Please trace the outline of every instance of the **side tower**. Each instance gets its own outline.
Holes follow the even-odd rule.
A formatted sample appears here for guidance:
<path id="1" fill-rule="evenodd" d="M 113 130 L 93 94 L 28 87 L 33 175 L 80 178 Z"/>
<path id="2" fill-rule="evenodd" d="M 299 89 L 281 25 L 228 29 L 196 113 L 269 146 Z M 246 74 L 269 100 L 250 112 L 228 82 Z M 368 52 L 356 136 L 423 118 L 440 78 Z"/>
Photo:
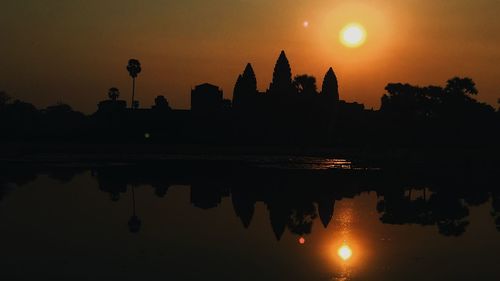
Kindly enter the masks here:
<path id="1" fill-rule="evenodd" d="M 333 70 L 334 69 L 330 67 L 326 74 L 325 75 L 322 86 L 322 95 L 333 99 L 335 103 L 339 103 L 339 98 L 338 81 L 336 76 Z"/>
<path id="2" fill-rule="evenodd" d="M 234 109 L 238 110 L 240 109 L 252 107 L 255 101 L 257 94 L 257 82 L 255 74 L 253 69 L 250 63 L 248 63 L 242 75 L 239 75 L 234 89 L 233 96 L 233 105 Z"/>

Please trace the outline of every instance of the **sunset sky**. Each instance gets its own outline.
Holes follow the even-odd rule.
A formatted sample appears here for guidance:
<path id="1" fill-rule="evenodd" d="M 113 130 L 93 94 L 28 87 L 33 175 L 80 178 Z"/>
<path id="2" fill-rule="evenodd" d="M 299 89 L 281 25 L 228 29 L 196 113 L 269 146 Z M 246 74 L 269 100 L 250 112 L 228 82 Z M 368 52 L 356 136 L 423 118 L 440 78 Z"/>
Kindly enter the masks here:
<path id="1" fill-rule="evenodd" d="M 13 97 L 31 102 L 40 107 L 60 102 L 68 103 L 76 109 L 89 113 L 94 112 L 99 101 L 107 98 L 107 89 L 114 86 L 119 88 L 123 98 L 129 101 L 131 94 L 131 81 L 125 67 L 129 58 L 138 58 L 144 68 L 137 81 L 137 98 L 143 107 L 149 107 L 157 95 L 165 95 L 173 108 L 189 108 L 190 88 L 206 81 L 223 87 L 225 98 L 231 98 L 235 81 L 248 61 L 252 63 L 257 76 L 259 90 L 266 90 L 272 77 L 274 64 L 281 50 L 285 50 L 290 61 L 293 74 L 308 74 L 317 76 L 319 88 L 325 73 L 331 65 L 338 75 L 341 99 L 365 103 L 368 108 L 378 108 L 387 82 L 407 82 L 421 85 L 442 84 L 453 76 L 468 76 L 474 79 L 480 92 L 479 99 L 494 105 L 500 96 L 500 1 L 496 0 L 275 0 L 99 0 L 4 0 L 0 6 L 0 88 Z M 352 21 L 361 24 L 367 31 L 366 43 L 357 48 L 348 48 L 339 41 L 339 31 Z"/>

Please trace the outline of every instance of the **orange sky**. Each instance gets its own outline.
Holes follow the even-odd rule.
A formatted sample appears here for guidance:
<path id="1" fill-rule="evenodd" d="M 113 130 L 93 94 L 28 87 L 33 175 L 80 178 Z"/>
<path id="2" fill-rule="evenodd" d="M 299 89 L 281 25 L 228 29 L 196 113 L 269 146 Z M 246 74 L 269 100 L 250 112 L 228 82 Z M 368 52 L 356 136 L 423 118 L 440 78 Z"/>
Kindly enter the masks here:
<path id="1" fill-rule="evenodd" d="M 479 99 L 494 104 L 500 96 L 500 52 L 498 48 L 500 41 L 500 2 L 493 0 L 420 0 L 378 1 L 370 0 L 318 1 L 292 0 L 190 0 L 180 1 L 164 0 L 136 1 L 132 0 L 88 1 L 26 0 L 3 3 L 0 12 L 0 33 L 3 39 L 0 45 L 1 69 L 0 88 L 16 98 L 32 102 L 41 107 L 61 101 L 85 112 L 95 112 L 97 102 L 106 98 L 107 89 L 113 86 L 120 88 L 123 99 L 130 100 L 131 82 L 125 67 L 129 58 L 139 58 L 144 68 L 137 81 L 137 97 L 143 107 L 150 107 L 156 95 L 164 94 L 174 108 L 189 108 L 190 87 L 200 83 L 209 82 L 223 87 L 225 97 L 230 98 L 235 81 L 247 62 L 252 62 L 257 76 L 259 89 L 265 91 L 272 77 L 273 67 L 281 49 L 286 51 L 294 74 L 310 74 L 317 77 L 319 88 L 324 74 L 329 66 L 333 66 L 338 76 L 342 100 L 363 102 L 369 107 L 377 108 L 387 82 L 408 82 L 422 85 L 443 83 L 453 76 L 469 76 L 475 80 L 480 91 Z M 358 22 L 365 26 L 368 35 L 366 44 L 356 49 L 348 49 L 339 42 L 338 33 L 342 27 L 351 22 Z M 304 21 L 309 21 L 309 27 L 302 26 Z"/>

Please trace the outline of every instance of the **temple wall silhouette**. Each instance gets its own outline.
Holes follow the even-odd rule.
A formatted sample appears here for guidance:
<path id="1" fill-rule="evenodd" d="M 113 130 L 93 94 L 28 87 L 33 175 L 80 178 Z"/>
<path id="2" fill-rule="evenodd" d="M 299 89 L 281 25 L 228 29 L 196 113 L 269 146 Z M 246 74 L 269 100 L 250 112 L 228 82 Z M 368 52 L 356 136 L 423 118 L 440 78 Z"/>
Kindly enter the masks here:
<path id="1" fill-rule="evenodd" d="M 232 101 L 224 98 L 223 92 L 218 86 L 207 83 L 195 86 L 191 91 L 191 111 L 171 110 L 167 101 L 162 98 L 150 109 L 127 108 L 126 102 L 113 97 L 99 103 L 98 110 L 94 115 L 101 125 L 106 124 L 103 130 L 110 126 L 120 131 L 132 127 L 131 131 L 142 129 L 144 132 L 153 131 L 155 137 L 165 133 L 157 130 L 163 129 L 171 132 L 176 128 L 174 137 L 188 142 L 199 143 L 279 144 L 309 143 L 314 144 L 327 144 L 332 141 L 338 122 L 358 118 L 366 113 L 363 104 L 350 103 L 340 100 L 338 81 L 333 68 L 329 68 L 324 77 L 321 91 L 317 91 L 314 77 L 304 75 L 293 79 L 291 66 L 283 50 L 279 56 L 274 69 L 272 82 L 265 92 L 258 92 L 256 75 L 251 64 L 247 64 L 242 74 L 238 76 L 234 88 Z M 159 102 L 166 105 L 164 110 L 157 110 Z M 350 126 L 357 126 L 352 122 Z"/>

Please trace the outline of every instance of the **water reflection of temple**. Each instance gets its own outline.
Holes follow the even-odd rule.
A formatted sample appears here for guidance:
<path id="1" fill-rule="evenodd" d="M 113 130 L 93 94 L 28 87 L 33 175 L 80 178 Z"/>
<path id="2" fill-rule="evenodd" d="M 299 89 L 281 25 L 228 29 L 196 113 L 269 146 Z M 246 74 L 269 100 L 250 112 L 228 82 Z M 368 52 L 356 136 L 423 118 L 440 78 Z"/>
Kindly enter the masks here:
<path id="1" fill-rule="evenodd" d="M 137 171 L 135 167 L 111 167 L 95 169 L 93 173 L 101 190 L 109 193 L 111 200 L 119 200 L 121 194 L 127 192 L 127 186 L 150 185 L 159 197 L 166 197 L 168 189 L 171 185 L 187 185 L 190 189 L 190 201 L 193 206 L 204 209 L 216 208 L 220 205 L 223 199 L 230 197 L 235 213 L 245 228 L 250 227 L 257 202 L 263 203 L 267 208 L 272 229 L 278 241 L 287 229 L 291 232 L 298 235 L 305 235 L 311 233 L 313 223 L 318 217 L 325 229 L 333 217 L 335 201 L 347 197 L 353 197 L 363 191 L 352 186 L 341 186 L 342 178 L 350 176 L 340 173 L 336 175 L 337 183 L 332 185 L 327 179 L 331 176 L 326 174 L 318 177 L 313 174 L 299 172 L 294 176 L 287 173 L 268 174 L 268 170 L 248 169 L 235 171 L 223 177 L 205 171 L 198 174 L 179 173 L 171 174 L 149 169 Z"/>
<path id="2" fill-rule="evenodd" d="M 379 172 L 343 170 L 311 171 L 302 170 L 288 171 L 234 166 L 224 171 L 218 171 L 218 166 L 202 169 L 182 169 L 168 173 L 151 169 L 139 172 L 127 171 L 120 168 L 121 172 L 115 173 L 104 170 L 97 172 L 99 184 L 110 182 L 109 189 L 102 189 L 112 194 L 117 192 L 116 182 L 106 177 L 119 174 L 127 175 L 120 191 L 128 184 L 150 185 L 164 197 L 170 185 L 185 185 L 190 187 L 190 199 L 193 206 L 204 209 L 217 208 L 223 199 L 230 197 L 235 213 L 245 228 L 250 227 L 257 203 L 263 203 L 267 209 L 271 226 L 276 238 L 280 240 L 285 231 L 301 236 L 311 233 L 313 224 L 316 220 L 326 228 L 333 218 L 336 201 L 346 198 L 352 198 L 364 192 L 375 191 L 379 199 L 376 207 L 382 222 L 388 224 L 408 224 L 435 225 L 440 233 L 447 236 L 457 236 L 464 233 L 468 225 L 469 207 L 486 203 L 492 198 L 497 227 L 500 219 L 500 197 L 495 192 L 491 193 L 488 179 L 474 180 L 476 189 L 469 189 L 469 179 L 457 186 L 455 182 L 443 182 L 441 178 L 435 178 L 431 175 L 429 184 L 417 183 L 422 178 L 409 176 L 399 178 Z M 408 186 L 425 186 L 425 188 L 408 188 Z"/>
<path id="3" fill-rule="evenodd" d="M 247 228 L 251 226 L 257 203 L 266 205 L 271 226 L 278 241 L 286 231 L 302 236 L 311 233 L 314 222 L 321 223 L 326 229 L 333 218 L 336 201 L 346 198 L 352 198 L 364 192 L 375 191 L 378 197 L 377 210 L 383 223 L 390 224 L 414 224 L 436 226 L 441 235 L 458 236 L 465 232 L 469 223 L 469 208 L 491 202 L 493 220 L 500 231 L 500 193 L 492 184 L 495 180 L 489 171 L 466 171 L 458 178 L 450 177 L 442 171 L 430 171 L 411 173 L 352 170 L 291 170 L 260 168 L 241 163 L 197 163 L 189 161 L 147 165 L 105 166 L 91 169 L 91 175 L 96 180 L 100 190 L 109 194 L 110 201 L 119 201 L 124 193 L 132 193 L 132 189 L 151 187 L 158 198 L 168 196 L 169 188 L 174 185 L 187 186 L 190 190 L 190 202 L 195 207 L 204 209 L 217 208 L 224 198 L 230 198 L 235 214 L 240 220 L 243 227 Z M 69 183 L 75 175 L 88 171 L 88 168 L 48 167 L 24 167 L 20 169 L 5 166 L 3 174 L 0 178 L 0 203 L 16 187 L 37 179 L 37 175 L 43 174 L 60 182 Z M 135 210 L 136 193 L 131 203 L 129 227 L 133 232 L 139 231 L 141 224 L 141 209 Z"/>

